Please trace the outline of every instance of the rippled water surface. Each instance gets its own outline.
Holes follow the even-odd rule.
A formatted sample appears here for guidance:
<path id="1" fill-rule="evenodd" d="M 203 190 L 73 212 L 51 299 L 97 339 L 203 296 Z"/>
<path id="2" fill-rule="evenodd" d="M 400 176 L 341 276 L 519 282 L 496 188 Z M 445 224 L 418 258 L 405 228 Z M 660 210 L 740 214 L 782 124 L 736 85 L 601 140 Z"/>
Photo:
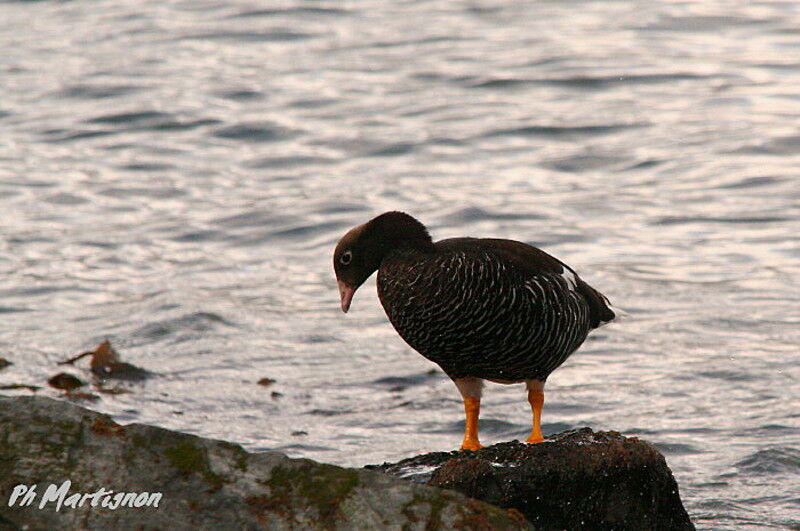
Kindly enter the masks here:
<path id="1" fill-rule="evenodd" d="M 437 239 L 462 235 L 508 237 L 536 244 L 569 263 L 632 317 L 598 331 L 548 382 L 544 433 L 588 425 L 648 439 L 666 455 L 692 518 L 703 529 L 800 528 L 800 179 L 800 8 L 795 2 L 543 2 L 477 1 L 251 2 L 232 0 L 101 2 L 0 2 L 0 354 L 15 363 L 0 373 L 0 383 L 44 384 L 61 360 L 109 338 L 127 360 L 157 373 L 156 378 L 90 404 L 124 422 L 144 422 L 344 465 L 364 465 L 458 446 L 463 426 L 461 401 L 451 382 L 401 341 L 383 316 L 371 281 L 357 293 L 350 314 L 341 314 L 329 257 L 344 231 L 387 209 L 403 209 L 423 219 Z M 530 416 L 522 387 L 489 385 L 484 401 L 482 433 L 485 444 L 527 436 Z M 72 371 L 88 380 L 87 366 L 81 361 Z M 263 376 L 277 380 L 269 388 L 255 384 Z"/>

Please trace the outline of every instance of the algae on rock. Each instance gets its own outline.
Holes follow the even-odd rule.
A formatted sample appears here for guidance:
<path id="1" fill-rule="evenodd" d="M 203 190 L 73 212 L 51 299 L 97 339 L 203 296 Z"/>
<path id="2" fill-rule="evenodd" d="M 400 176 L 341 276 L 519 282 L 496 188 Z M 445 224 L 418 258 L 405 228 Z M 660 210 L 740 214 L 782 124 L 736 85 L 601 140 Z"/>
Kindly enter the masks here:
<path id="1" fill-rule="evenodd" d="M 143 528 L 211 530 L 226 529 L 327 529 L 344 530 L 389 528 L 415 530 L 442 528 L 479 529 L 529 529 L 529 524 L 513 513 L 470 499 L 454 491 L 414 484 L 377 472 L 360 469 L 348 469 L 304 459 L 292 459 L 275 452 L 250 454 L 234 443 L 212 440 L 141 424 L 119 425 L 107 416 L 64 402 L 42 397 L 0 397 L 0 491 L 10 494 L 16 485 L 35 485 L 40 496 L 50 484 L 60 485 L 66 479 L 73 481 L 69 492 L 93 493 L 101 488 L 119 492 L 162 493 L 158 506 L 108 508 L 87 503 L 78 508 L 47 506 L 40 510 L 37 503 L 27 506 L 0 504 L 0 527 L 40 529 L 120 529 Z"/>

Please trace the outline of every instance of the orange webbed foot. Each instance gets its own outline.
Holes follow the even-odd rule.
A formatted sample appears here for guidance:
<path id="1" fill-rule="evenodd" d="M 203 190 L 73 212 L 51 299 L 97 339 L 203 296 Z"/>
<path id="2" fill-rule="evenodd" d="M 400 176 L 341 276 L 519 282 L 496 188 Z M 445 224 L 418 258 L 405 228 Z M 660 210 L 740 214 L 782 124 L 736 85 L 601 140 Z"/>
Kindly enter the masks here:
<path id="1" fill-rule="evenodd" d="M 543 442 L 544 440 L 543 436 L 541 434 L 535 435 L 536 434 L 531 434 L 525 441 L 526 443 L 531 444 L 537 444 Z"/>
<path id="2" fill-rule="evenodd" d="M 472 440 L 467 440 L 465 439 L 459 451 L 474 451 L 485 447 L 476 439 Z"/>

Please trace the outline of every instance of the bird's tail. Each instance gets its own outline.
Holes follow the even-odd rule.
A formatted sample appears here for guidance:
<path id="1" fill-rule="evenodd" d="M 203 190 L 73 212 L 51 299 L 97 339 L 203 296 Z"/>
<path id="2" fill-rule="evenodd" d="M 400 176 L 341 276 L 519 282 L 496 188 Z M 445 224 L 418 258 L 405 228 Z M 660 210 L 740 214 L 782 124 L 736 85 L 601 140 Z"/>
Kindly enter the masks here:
<path id="1" fill-rule="evenodd" d="M 598 326 L 603 326 L 613 322 L 619 321 L 626 320 L 631 317 L 631 314 L 624 310 L 611 304 L 604 296 L 607 308 L 615 315 L 611 319 L 600 322 Z"/>

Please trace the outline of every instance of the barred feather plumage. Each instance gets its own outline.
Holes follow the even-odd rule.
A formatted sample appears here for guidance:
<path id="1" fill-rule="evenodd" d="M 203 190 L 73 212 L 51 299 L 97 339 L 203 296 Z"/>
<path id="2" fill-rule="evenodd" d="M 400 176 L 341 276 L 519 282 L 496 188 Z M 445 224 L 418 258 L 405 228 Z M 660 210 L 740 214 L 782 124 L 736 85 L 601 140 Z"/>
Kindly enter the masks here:
<path id="1" fill-rule="evenodd" d="M 592 327 L 589 305 L 582 294 L 574 289 L 568 280 L 553 271 L 529 276 L 488 250 L 473 245 L 461 250 L 446 249 L 431 256 L 412 250 L 400 250 L 386 257 L 378 272 L 379 297 L 392 324 L 407 343 L 427 358 L 440 365 L 451 378 L 470 376 L 501 380 L 546 379 L 584 340 Z"/>

